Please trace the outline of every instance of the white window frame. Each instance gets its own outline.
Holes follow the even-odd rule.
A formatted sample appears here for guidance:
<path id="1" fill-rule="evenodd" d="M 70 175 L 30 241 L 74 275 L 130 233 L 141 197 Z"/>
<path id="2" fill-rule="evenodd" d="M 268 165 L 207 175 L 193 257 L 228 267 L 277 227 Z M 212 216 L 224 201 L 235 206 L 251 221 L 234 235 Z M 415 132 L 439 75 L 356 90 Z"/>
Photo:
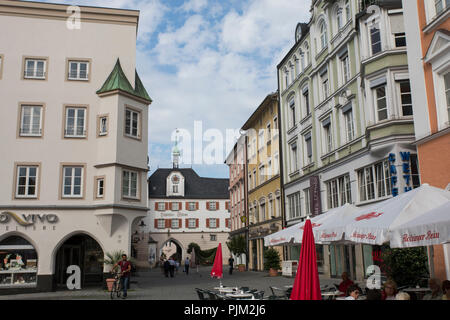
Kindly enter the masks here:
<path id="1" fill-rule="evenodd" d="M 125 198 L 137 199 L 139 195 L 139 172 L 131 170 L 124 170 L 126 169 L 122 170 L 122 197 Z M 135 192 L 133 195 L 132 190 L 133 176 L 135 176 L 136 177 L 135 182 Z M 128 179 L 126 179 L 125 174 L 128 173 Z"/>
<path id="2" fill-rule="evenodd" d="M 330 91 L 330 83 L 329 79 L 328 72 L 326 72 L 321 76 L 320 77 L 321 87 L 322 101 L 326 100 L 328 98 Z"/>
<path id="3" fill-rule="evenodd" d="M 85 168 L 82 166 L 63 166 L 63 175 L 62 180 L 63 178 L 62 187 L 62 197 L 65 198 L 83 198 L 84 188 L 84 172 Z M 70 188 L 70 194 L 66 194 L 66 182 L 66 178 L 69 178 L 66 174 L 66 169 L 70 169 Z M 79 185 L 75 185 L 75 178 L 79 178 L 80 179 L 80 183 Z M 76 194 L 74 191 L 75 191 L 75 187 L 79 187 L 80 188 L 80 192 Z M 75 175 L 76 173 L 76 169 L 80 169 L 81 170 L 80 175 Z"/>
<path id="4" fill-rule="evenodd" d="M 196 202 L 188 202 L 188 211 L 194 211 L 198 210 L 196 208 Z"/>
<path id="5" fill-rule="evenodd" d="M 87 81 L 89 81 L 90 63 L 86 61 L 69 60 L 68 65 L 68 80 Z M 83 79 L 81 76 L 81 67 L 82 63 L 86 65 L 86 75 Z M 75 76 L 73 76 L 72 69 L 72 64 L 76 64 L 76 69 Z"/>
<path id="6" fill-rule="evenodd" d="M 406 39 L 406 33 L 404 32 L 402 33 L 394 33 L 394 46 L 397 48 L 403 48 L 407 46 Z M 404 40 L 405 45 L 397 45 L 397 40 L 399 40 L 403 38 Z"/>
<path id="7" fill-rule="evenodd" d="M 209 209 L 210 211 L 214 211 L 218 210 L 216 206 L 216 202 L 214 201 L 210 201 L 209 204 Z"/>
<path id="8" fill-rule="evenodd" d="M 83 107 L 67 106 L 65 109 L 65 122 L 64 137 L 67 138 L 85 138 L 87 133 L 86 127 L 87 125 L 87 108 Z M 68 126 L 69 124 L 69 113 L 72 109 L 74 112 L 73 129 L 73 133 L 69 132 Z M 82 125 L 82 133 L 78 135 L 78 130 L 81 126 L 79 125 L 80 119 L 82 119 L 83 125 Z M 83 117 L 81 118 L 80 116 L 80 112 L 82 111 Z"/>
<path id="9" fill-rule="evenodd" d="M 310 199 L 310 188 L 305 188 L 303 191 L 304 197 L 305 215 L 307 215 L 307 216 L 311 214 Z"/>
<path id="10" fill-rule="evenodd" d="M 42 105 L 32 105 L 24 104 L 22 105 L 21 106 L 21 119 L 19 135 L 22 136 L 34 137 L 38 137 L 42 136 L 42 125 L 43 115 L 44 109 Z M 25 111 L 26 109 L 30 109 L 29 119 L 28 124 L 29 128 L 28 132 L 24 132 L 25 122 Z M 39 128 L 35 128 L 34 126 L 35 110 L 39 110 Z"/>
<path id="11" fill-rule="evenodd" d="M 295 127 L 296 123 L 296 111 L 295 100 L 294 95 L 289 101 L 288 103 L 289 107 L 289 112 L 290 128 L 291 128 Z"/>
<path id="12" fill-rule="evenodd" d="M 39 165 L 17 165 L 16 169 L 16 173 L 17 177 L 16 179 L 16 183 L 15 198 L 37 198 L 38 194 L 39 182 Z M 33 185 L 29 181 L 34 178 L 35 183 L 34 186 L 34 195 L 29 192 Z M 19 194 L 19 187 L 23 186 L 25 193 L 23 194 Z M 21 177 L 25 178 L 25 185 L 20 185 L 20 181 Z M 33 176 L 30 175 L 30 169 L 35 169 L 35 175 Z M 25 175 L 21 176 L 20 173 L 21 169 L 25 169 Z"/>
<path id="13" fill-rule="evenodd" d="M 108 134 L 108 116 L 103 116 L 99 117 L 99 131 L 98 135 L 100 136 L 104 136 Z"/>
<path id="14" fill-rule="evenodd" d="M 165 211 L 166 209 L 166 204 L 163 202 L 158 202 L 157 205 L 157 211 Z"/>
<path id="15" fill-rule="evenodd" d="M 196 219 L 194 218 L 189 218 L 188 221 L 188 227 L 189 229 L 193 229 L 197 228 Z"/>
<path id="16" fill-rule="evenodd" d="M 327 30 L 327 26 L 324 20 L 323 19 L 321 23 L 319 26 L 319 30 L 321 47 L 320 51 L 324 50 L 327 46 L 328 39 Z"/>
<path id="17" fill-rule="evenodd" d="M 301 209 L 300 196 L 300 192 L 297 192 L 287 196 L 288 200 L 289 208 L 289 215 L 290 219 L 294 219 L 300 217 L 301 215 Z"/>
<path id="18" fill-rule="evenodd" d="M 375 22 L 368 26 L 369 43 L 370 53 L 371 56 L 378 54 L 383 51 L 382 35 L 381 32 L 380 24 L 379 22 Z M 376 33 L 377 32 L 372 33 L 373 28 L 378 30 L 379 38 L 379 42 L 372 42 L 372 35 Z M 379 44 L 380 48 L 380 50 L 376 52 L 374 52 L 374 47 Z"/>
<path id="19" fill-rule="evenodd" d="M 293 173 L 299 170 L 299 168 L 298 163 L 299 165 L 298 156 L 298 147 L 296 142 L 290 144 L 291 164 L 291 173 Z"/>
<path id="20" fill-rule="evenodd" d="M 400 112 L 401 116 L 405 117 L 409 117 L 413 116 L 412 94 L 411 89 L 411 84 L 409 79 L 404 79 L 406 80 L 401 80 L 396 83 L 397 88 L 399 96 L 400 101 L 399 99 Z M 406 92 L 402 92 L 402 84 L 404 83 L 408 83 L 409 85 L 409 92 L 405 91 Z M 405 115 L 404 111 L 404 107 L 411 108 L 411 114 L 409 115 Z M 409 94 L 410 100 L 411 101 L 408 105 L 408 103 L 404 103 L 403 98 L 404 96 L 408 96 Z"/>
<path id="21" fill-rule="evenodd" d="M 157 219 L 157 229 L 165 229 L 166 227 L 165 223 L 165 219 Z"/>
<path id="22" fill-rule="evenodd" d="M 322 126 L 323 130 L 323 135 L 324 141 L 323 139 L 324 150 L 324 154 L 326 154 L 330 153 L 333 149 L 333 136 L 331 122 L 330 123 L 324 126 Z"/>
<path id="23" fill-rule="evenodd" d="M 351 78 L 350 63 L 350 58 L 348 54 L 341 59 L 342 81 L 343 81 L 342 84 L 343 84 L 347 83 L 350 79 Z"/>
<path id="24" fill-rule="evenodd" d="M 179 221 L 179 219 L 171 219 L 171 228 L 173 229 L 177 229 L 181 228 Z"/>
<path id="25" fill-rule="evenodd" d="M 141 133 L 140 131 L 140 127 L 141 123 L 140 122 L 141 112 L 130 108 L 125 108 L 125 123 L 124 132 L 126 136 L 134 138 L 140 138 Z M 134 120 L 134 115 L 136 115 L 136 128 L 134 126 L 133 124 Z M 127 118 L 127 113 L 129 112 L 130 114 L 130 118 Z M 136 129 L 136 130 L 136 134 L 133 134 L 134 129 Z M 128 127 L 128 132 L 127 130 Z"/>
<path id="26" fill-rule="evenodd" d="M 46 72 L 47 60 L 45 59 L 29 58 L 25 58 L 24 63 L 25 63 L 24 70 L 24 79 L 46 79 Z M 42 71 L 42 75 L 38 75 L 38 67 L 37 67 L 40 62 L 44 63 L 43 64 Z M 33 62 L 33 64 L 32 69 L 29 69 L 28 64 L 28 62 Z"/>
<path id="27" fill-rule="evenodd" d="M 392 188 L 390 180 L 390 170 L 388 158 L 368 166 L 356 170 L 357 179 L 358 183 L 358 196 L 359 202 L 364 202 L 377 200 L 389 198 L 391 196 Z M 383 179 L 377 179 L 376 171 L 375 166 L 379 164 L 383 165 Z M 378 185 L 378 181 L 383 181 L 385 191 L 385 195 L 380 197 L 378 195 L 379 186 Z M 371 183 L 372 185 L 369 189 L 368 177 L 371 177 Z"/>
<path id="28" fill-rule="evenodd" d="M 344 128 L 345 140 L 347 143 L 352 141 L 354 139 L 355 135 L 354 124 L 353 113 L 353 109 L 351 109 L 346 112 L 343 112 Z"/>
<path id="29" fill-rule="evenodd" d="M 342 206 L 346 203 L 352 203 L 351 184 L 350 175 L 346 174 L 337 178 L 329 180 L 325 182 L 326 189 L 327 205 L 328 210 Z"/>
<path id="30" fill-rule="evenodd" d="M 211 229 L 217 228 L 216 219 L 217 218 L 210 218 L 209 223 L 209 228 L 213 228 Z"/>
<path id="31" fill-rule="evenodd" d="M 376 87 L 372 89 L 374 94 L 375 104 L 375 117 L 377 121 L 378 122 L 383 121 L 389 119 L 389 114 L 390 116 L 388 105 L 388 95 L 387 88 L 388 90 L 387 84 L 383 84 L 383 85 Z M 383 87 L 384 89 L 385 94 L 383 97 L 378 95 L 378 90 L 382 89 Z M 379 106 L 380 100 L 381 102 L 384 98 L 385 103 L 385 107 L 380 109 Z M 385 110 L 386 112 L 386 116 L 384 119 L 380 119 L 380 112 L 382 112 Z"/>
<path id="32" fill-rule="evenodd" d="M 97 178 L 96 181 L 96 198 L 102 198 L 104 197 L 105 185 L 105 178 Z M 100 184 L 102 181 L 102 186 L 100 186 Z M 100 191 L 101 189 L 101 193 L 100 195 Z"/>

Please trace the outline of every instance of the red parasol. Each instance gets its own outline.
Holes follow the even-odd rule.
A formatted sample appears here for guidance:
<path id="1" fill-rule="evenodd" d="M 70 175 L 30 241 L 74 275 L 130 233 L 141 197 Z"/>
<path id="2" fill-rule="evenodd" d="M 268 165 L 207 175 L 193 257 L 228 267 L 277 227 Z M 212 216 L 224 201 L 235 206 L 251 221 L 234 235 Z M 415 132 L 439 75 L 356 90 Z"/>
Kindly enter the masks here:
<path id="1" fill-rule="evenodd" d="M 295 280 L 290 299 L 293 300 L 322 300 L 321 295 L 319 279 L 317 265 L 315 243 L 310 219 L 307 219 L 304 228 L 301 250 L 298 267 Z"/>
<path id="2" fill-rule="evenodd" d="M 216 251 L 216 253 L 213 267 L 211 271 L 211 277 L 215 277 L 219 279 L 221 279 L 223 276 L 223 269 L 222 252 L 221 243 L 219 243 L 219 245 Z"/>

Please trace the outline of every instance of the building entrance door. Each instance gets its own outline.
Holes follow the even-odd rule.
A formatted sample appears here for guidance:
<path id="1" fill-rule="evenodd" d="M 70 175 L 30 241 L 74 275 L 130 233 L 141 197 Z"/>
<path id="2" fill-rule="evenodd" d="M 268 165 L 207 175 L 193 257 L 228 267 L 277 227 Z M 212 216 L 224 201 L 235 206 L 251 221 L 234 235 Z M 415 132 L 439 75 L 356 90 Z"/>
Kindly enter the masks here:
<path id="1" fill-rule="evenodd" d="M 65 288 L 67 279 L 70 275 L 67 272 L 67 268 L 72 265 L 80 266 L 81 272 L 81 286 L 83 287 L 87 285 L 101 285 L 103 280 L 103 264 L 104 254 L 102 249 L 98 243 L 92 238 L 86 235 L 77 235 L 70 238 L 62 244 L 57 253 L 55 261 L 55 275 L 56 287 Z"/>
<path id="2" fill-rule="evenodd" d="M 66 282 L 69 275 L 66 271 L 68 267 L 72 265 L 81 266 L 81 245 L 63 245 L 60 249 L 57 256 L 56 263 L 56 269 L 57 285 L 60 287 L 66 286 Z"/>

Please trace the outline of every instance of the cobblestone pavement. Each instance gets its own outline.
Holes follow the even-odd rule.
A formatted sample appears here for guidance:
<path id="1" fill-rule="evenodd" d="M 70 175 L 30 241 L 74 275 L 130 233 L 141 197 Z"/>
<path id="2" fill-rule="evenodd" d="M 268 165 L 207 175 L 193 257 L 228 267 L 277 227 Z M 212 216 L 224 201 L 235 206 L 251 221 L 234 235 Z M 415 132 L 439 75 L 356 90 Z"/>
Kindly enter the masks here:
<path id="1" fill-rule="evenodd" d="M 166 278 L 159 269 L 154 269 L 150 271 L 137 273 L 136 276 L 131 278 L 131 288 L 128 294 L 128 299 L 133 300 L 198 300 L 195 288 L 211 289 L 219 285 L 219 280 L 210 278 L 209 273 L 212 267 L 201 267 L 198 272 L 194 269 L 187 275 L 180 269 L 174 278 Z M 294 278 L 280 276 L 276 277 L 269 277 L 267 272 L 255 272 L 251 271 L 243 272 L 234 271 L 232 275 L 227 274 L 228 269 L 224 269 L 224 277 L 221 281 L 224 286 L 236 286 L 240 287 L 244 286 L 265 291 L 265 296 L 271 295 L 270 286 L 280 287 L 293 284 Z M 66 290 L 62 290 L 54 292 L 11 295 L 0 296 L 0 300 L 9 300 L 13 299 L 28 300 L 110 300 L 109 294 L 107 291 L 97 288 L 87 288 L 80 290 L 72 291 Z M 330 279 L 320 278 L 321 285 L 339 283 L 339 279 Z"/>

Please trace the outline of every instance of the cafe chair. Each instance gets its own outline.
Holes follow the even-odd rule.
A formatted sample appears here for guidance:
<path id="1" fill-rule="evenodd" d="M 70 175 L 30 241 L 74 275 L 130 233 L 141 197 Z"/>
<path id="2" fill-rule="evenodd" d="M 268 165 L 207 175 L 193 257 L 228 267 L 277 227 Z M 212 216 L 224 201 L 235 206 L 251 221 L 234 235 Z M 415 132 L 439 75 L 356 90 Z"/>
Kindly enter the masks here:
<path id="1" fill-rule="evenodd" d="M 207 300 L 204 295 L 204 291 L 198 288 L 195 288 L 195 290 L 199 298 L 199 300 Z"/>

